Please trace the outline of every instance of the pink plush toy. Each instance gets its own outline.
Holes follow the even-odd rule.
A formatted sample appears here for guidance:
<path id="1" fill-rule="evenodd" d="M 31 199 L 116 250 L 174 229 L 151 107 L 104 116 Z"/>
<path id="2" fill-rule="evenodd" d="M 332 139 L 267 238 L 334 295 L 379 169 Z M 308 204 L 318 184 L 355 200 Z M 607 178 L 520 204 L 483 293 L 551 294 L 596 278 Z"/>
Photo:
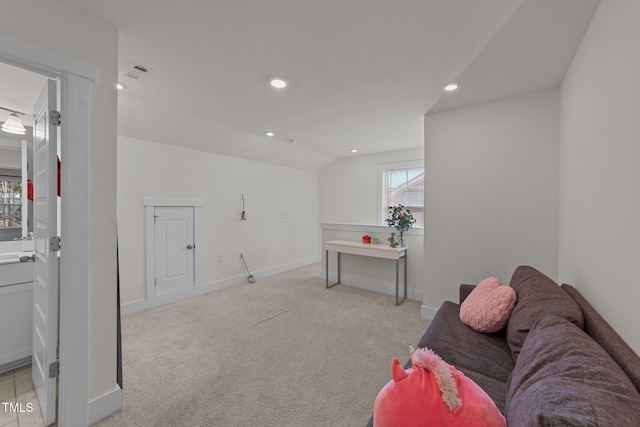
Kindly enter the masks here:
<path id="1" fill-rule="evenodd" d="M 506 421 L 492 400 L 478 385 L 441 359 L 431 350 L 422 347 L 411 354 L 413 366 L 405 371 L 396 358 L 392 363 L 392 380 L 379 392 L 374 405 L 374 427 L 445 427 L 450 426 L 463 427 L 506 427 Z"/>

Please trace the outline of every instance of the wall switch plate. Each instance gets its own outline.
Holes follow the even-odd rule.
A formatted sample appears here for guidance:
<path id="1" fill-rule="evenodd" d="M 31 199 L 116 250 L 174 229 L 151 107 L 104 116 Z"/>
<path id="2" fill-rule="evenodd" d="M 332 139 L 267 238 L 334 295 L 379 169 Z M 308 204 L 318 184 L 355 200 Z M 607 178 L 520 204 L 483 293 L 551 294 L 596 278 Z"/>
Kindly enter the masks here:
<path id="1" fill-rule="evenodd" d="M 283 219 L 287 219 L 288 217 L 288 213 L 286 212 L 280 212 L 280 218 Z"/>
<path id="2" fill-rule="evenodd" d="M 223 254 L 217 254 L 217 259 L 218 263 L 222 263 L 223 261 Z"/>

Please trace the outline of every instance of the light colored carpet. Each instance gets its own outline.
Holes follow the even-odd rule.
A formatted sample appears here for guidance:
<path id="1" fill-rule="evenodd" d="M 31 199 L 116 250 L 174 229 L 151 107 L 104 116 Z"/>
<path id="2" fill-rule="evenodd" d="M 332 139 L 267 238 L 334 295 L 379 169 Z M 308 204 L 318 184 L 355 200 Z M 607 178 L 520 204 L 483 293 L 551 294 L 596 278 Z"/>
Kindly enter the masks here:
<path id="1" fill-rule="evenodd" d="M 263 278 L 252 284 L 246 283 L 127 316 L 122 319 L 124 384 L 122 410 L 93 425 L 102 427 L 117 426 L 230 426 L 364 426 L 371 415 L 374 400 L 378 392 L 390 379 L 391 360 L 396 357 L 404 364 L 409 356 L 409 345 L 415 346 L 428 325 L 428 320 L 420 318 L 420 302 L 408 300 L 396 307 L 392 296 L 342 285 L 326 290 L 324 280 L 319 278 L 320 265 L 313 265 Z"/>

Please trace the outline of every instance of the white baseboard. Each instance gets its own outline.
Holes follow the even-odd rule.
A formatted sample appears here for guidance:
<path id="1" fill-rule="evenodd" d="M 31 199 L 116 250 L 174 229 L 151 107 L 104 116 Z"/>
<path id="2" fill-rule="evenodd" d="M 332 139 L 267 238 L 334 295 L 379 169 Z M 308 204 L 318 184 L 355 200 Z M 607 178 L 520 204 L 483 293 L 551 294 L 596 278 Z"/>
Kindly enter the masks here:
<path id="1" fill-rule="evenodd" d="M 137 312 L 146 310 L 148 308 L 146 299 L 142 299 L 126 303 L 121 305 L 121 315 L 123 316 Z"/>
<path id="2" fill-rule="evenodd" d="M 438 310 L 438 309 L 423 305 L 421 307 L 421 317 L 426 319 L 433 320 Z"/>
<path id="3" fill-rule="evenodd" d="M 116 384 L 113 390 L 93 400 L 89 401 L 88 408 L 88 424 L 90 425 L 111 414 L 117 411 L 121 408 L 121 388 Z"/>
<path id="4" fill-rule="evenodd" d="M 179 290 L 165 294 L 156 296 L 146 300 L 147 304 L 147 308 L 155 307 L 200 295 L 242 283 L 246 282 L 246 275 L 242 275 L 203 284 L 193 287 Z"/>
<path id="5" fill-rule="evenodd" d="M 353 286 L 377 292 L 379 292 L 395 296 L 396 292 L 395 285 L 391 285 L 388 283 L 378 282 L 374 279 L 351 275 L 342 273 L 341 276 L 341 284 Z M 409 288 L 407 290 L 407 298 L 413 300 L 422 301 L 423 297 L 421 291 Z M 333 283 L 337 281 L 337 273 L 329 273 L 329 281 Z M 400 283 L 399 290 L 399 295 L 401 298 L 404 294 L 403 284 Z M 320 275 L 321 279 L 326 280 L 326 272 L 321 270 Z"/>
<path id="6" fill-rule="evenodd" d="M 121 313 L 123 316 L 158 306 L 178 301 L 184 299 L 222 289 L 235 285 L 247 282 L 248 273 L 207 283 L 197 286 L 180 290 L 148 299 L 143 299 L 130 302 L 121 305 Z M 252 272 L 252 275 L 257 279 L 312 264 L 320 262 L 319 258 L 308 258 Z"/>
<path id="7" fill-rule="evenodd" d="M 20 358 L 19 359 L 15 359 L 11 362 L 4 363 L 0 365 L 0 373 L 3 373 L 32 363 L 32 357 L 30 354 L 29 356 Z"/>
<path id="8" fill-rule="evenodd" d="M 32 355 L 32 348 L 29 344 L 29 348 L 24 348 L 14 352 L 0 356 L 0 366 L 16 361 L 19 361 L 26 358 L 30 359 Z"/>
<path id="9" fill-rule="evenodd" d="M 257 278 L 264 277 L 283 272 L 302 267 L 312 264 L 321 262 L 320 258 L 314 257 L 296 261 L 289 263 L 260 270 L 252 274 Z M 242 276 L 246 279 L 246 274 Z"/>

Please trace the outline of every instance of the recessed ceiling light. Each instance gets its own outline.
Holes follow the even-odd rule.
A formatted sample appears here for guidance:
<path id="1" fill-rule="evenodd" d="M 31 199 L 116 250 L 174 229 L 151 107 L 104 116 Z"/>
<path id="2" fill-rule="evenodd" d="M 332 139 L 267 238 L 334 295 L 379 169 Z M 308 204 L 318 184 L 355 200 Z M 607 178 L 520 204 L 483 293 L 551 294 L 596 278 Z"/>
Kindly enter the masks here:
<path id="1" fill-rule="evenodd" d="M 446 84 L 443 87 L 444 90 L 449 92 L 454 91 L 458 89 L 459 85 L 457 82 L 450 82 Z"/>
<path id="2" fill-rule="evenodd" d="M 266 133 L 265 131 L 265 135 L 268 137 L 273 137 L 275 135 L 274 132 L 267 131 Z"/>
<path id="3" fill-rule="evenodd" d="M 356 153 L 358 150 L 354 148 L 355 149 L 351 149 L 350 152 L 352 153 Z"/>
<path id="4" fill-rule="evenodd" d="M 269 77 L 268 81 L 269 83 L 273 88 L 280 89 L 286 88 L 289 84 L 289 83 L 285 78 L 278 76 L 271 76 L 273 77 Z"/>
<path id="5" fill-rule="evenodd" d="M 118 90 L 122 90 L 126 88 L 127 86 L 124 84 L 120 82 L 118 82 L 117 84 L 116 82 L 116 87 Z"/>

